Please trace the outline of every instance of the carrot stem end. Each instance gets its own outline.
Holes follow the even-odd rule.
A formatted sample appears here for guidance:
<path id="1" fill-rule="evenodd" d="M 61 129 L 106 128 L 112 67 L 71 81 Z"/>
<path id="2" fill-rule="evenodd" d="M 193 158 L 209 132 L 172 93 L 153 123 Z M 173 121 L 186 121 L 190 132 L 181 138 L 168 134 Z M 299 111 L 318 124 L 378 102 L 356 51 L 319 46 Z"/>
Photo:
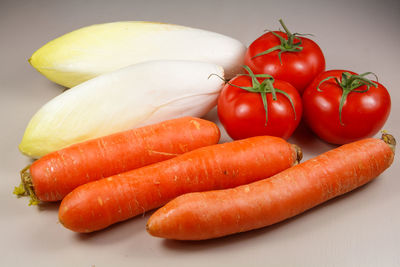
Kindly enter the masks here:
<path id="1" fill-rule="evenodd" d="M 24 196 L 28 196 L 30 197 L 29 206 L 34 205 L 36 205 L 40 203 L 40 201 L 36 195 L 34 191 L 33 183 L 32 182 L 32 178 L 29 171 L 30 165 L 29 165 L 20 171 L 21 181 L 20 185 L 17 187 L 15 187 L 13 192 L 18 198 Z"/>
<path id="2" fill-rule="evenodd" d="M 393 152 L 394 153 L 395 153 L 396 141 L 394 137 L 390 134 L 388 134 L 384 129 L 382 132 L 382 136 L 381 138 L 385 143 L 389 145 L 389 146 Z"/>
<path id="3" fill-rule="evenodd" d="M 298 146 L 294 144 L 291 145 L 294 147 L 294 148 L 296 152 L 296 158 L 295 165 L 298 164 L 299 164 L 303 157 L 303 153 L 301 148 Z"/>

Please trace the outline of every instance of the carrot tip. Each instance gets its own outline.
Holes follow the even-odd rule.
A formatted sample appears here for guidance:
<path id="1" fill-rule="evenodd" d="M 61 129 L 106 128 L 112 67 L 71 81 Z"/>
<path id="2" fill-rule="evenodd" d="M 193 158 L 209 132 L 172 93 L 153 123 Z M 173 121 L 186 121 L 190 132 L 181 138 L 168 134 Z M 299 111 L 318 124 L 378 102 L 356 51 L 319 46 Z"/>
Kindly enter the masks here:
<path id="1" fill-rule="evenodd" d="M 389 145 L 389 146 L 393 152 L 394 153 L 395 153 L 396 141 L 394 137 L 386 132 L 384 129 L 382 132 L 382 136 L 381 138 L 385 143 Z"/>
<path id="2" fill-rule="evenodd" d="M 156 237 L 159 236 L 155 233 L 154 228 L 155 227 L 151 227 L 149 224 L 149 220 L 146 224 L 146 231 L 151 235 Z"/>

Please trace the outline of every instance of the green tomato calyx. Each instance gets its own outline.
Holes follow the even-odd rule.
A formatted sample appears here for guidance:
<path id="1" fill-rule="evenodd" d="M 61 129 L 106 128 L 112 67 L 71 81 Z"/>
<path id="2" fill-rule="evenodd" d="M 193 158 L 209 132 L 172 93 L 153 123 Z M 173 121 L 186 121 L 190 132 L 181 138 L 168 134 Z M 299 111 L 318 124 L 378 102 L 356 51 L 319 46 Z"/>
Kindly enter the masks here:
<path id="1" fill-rule="evenodd" d="M 275 36 L 280 40 L 281 44 L 270 48 L 260 53 L 259 53 L 252 57 L 252 59 L 256 58 L 256 57 L 268 54 L 274 51 L 280 50 L 278 54 L 279 60 L 282 66 L 282 62 L 281 55 L 284 52 L 299 52 L 303 50 L 302 43 L 302 39 L 297 36 L 301 35 L 305 35 L 304 34 L 294 33 L 292 34 L 289 30 L 284 23 L 282 19 L 279 20 L 279 21 L 283 28 L 287 36 L 287 39 L 286 39 L 275 32 L 273 31 L 268 31 Z M 295 40 L 299 41 L 295 43 L 294 42 Z"/>
<path id="2" fill-rule="evenodd" d="M 247 72 L 249 74 L 238 74 L 238 76 L 247 76 L 251 77 L 252 81 L 252 87 L 239 86 L 228 82 L 229 85 L 248 91 L 248 92 L 259 93 L 261 94 L 262 99 L 266 117 L 265 126 L 267 126 L 268 120 L 268 104 L 266 96 L 267 92 L 272 94 L 272 98 L 275 102 L 277 99 L 277 93 L 279 93 L 286 97 L 290 102 L 294 112 L 295 121 L 297 119 L 294 104 L 290 96 L 284 91 L 274 87 L 273 85 L 275 80 L 271 75 L 265 74 L 254 74 L 251 69 L 247 66 L 242 66 Z M 257 78 L 266 78 L 260 83 Z"/>
<path id="3" fill-rule="evenodd" d="M 364 77 L 368 75 L 373 75 L 378 81 L 377 75 L 371 72 L 366 72 L 362 74 L 358 75 L 352 74 L 348 72 L 343 72 L 340 81 L 337 77 L 333 76 L 326 77 L 325 79 L 321 80 L 317 87 L 317 91 L 322 92 L 320 85 L 326 82 L 331 79 L 334 79 L 338 86 L 342 89 L 342 93 L 339 106 L 339 120 L 341 125 L 344 126 L 342 119 L 342 111 L 343 107 L 346 102 L 347 97 L 351 92 L 362 93 L 369 91 L 370 87 L 372 86 L 376 88 L 378 85 L 374 82 Z M 355 90 L 362 86 L 367 86 L 366 90 Z"/>

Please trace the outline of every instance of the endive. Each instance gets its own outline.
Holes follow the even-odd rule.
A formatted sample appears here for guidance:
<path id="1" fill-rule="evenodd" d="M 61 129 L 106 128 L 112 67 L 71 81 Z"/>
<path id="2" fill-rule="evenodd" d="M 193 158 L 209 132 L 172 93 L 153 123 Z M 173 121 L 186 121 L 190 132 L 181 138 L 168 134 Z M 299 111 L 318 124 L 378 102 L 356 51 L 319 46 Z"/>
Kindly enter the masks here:
<path id="1" fill-rule="evenodd" d="M 51 41 L 36 51 L 29 60 L 32 66 L 49 79 L 54 82 L 67 87 L 71 87 L 101 74 L 116 70 L 129 65 L 150 60 L 191 60 L 209 62 L 222 66 L 228 79 L 240 72 L 246 48 L 241 42 L 232 38 L 213 32 L 183 26 L 152 22 L 132 21 L 130 22 L 118 22 L 94 25 L 76 30 Z"/>
<path id="2" fill-rule="evenodd" d="M 216 105 L 216 100 L 225 81 L 216 76 L 224 77 L 223 67 L 210 63 L 191 61 L 148 61 L 123 68 L 94 78 L 68 90 L 48 102 L 34 115 L 27 127 L 19 147 L 21 152 L 31 157 L 36 158 L 74 143 L 145 125 L 183 116 L 192 116 L 201 117 Z"/>

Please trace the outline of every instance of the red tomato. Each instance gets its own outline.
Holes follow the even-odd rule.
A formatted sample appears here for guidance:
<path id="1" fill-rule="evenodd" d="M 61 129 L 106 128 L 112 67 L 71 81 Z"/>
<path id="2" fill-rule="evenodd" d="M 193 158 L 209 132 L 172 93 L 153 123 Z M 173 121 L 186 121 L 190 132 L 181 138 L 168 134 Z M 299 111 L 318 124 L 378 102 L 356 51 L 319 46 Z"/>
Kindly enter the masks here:
<path id="1" fill-rule="evenodd" d="M 391 105 L 390 95 L 384 86 L 377 82 L 374 82 L 377 87 L 370 86 L 368 91 L 364 92 L 356 92 L 367 90 L 367 85 L 363 85 L 349 92 L 342 107 L 341 115 L 339 110 L 341 97 L 345 91 L 338 84 L 334 78 L 327 79 L 329 77 L 336 77 L 339 82 L 343 82 L 342 73 L 349 73 L 345 79 L 349 80 L 350 75 L 356 75 L 356 73 L 343 70 L 332 70 L 319 74 L 305 91 L 303 95 L 304 119 L 314 133 L 327 142 L 335 144 L 343 144 L 355 141 L 364 138 L 372 136 L 380 130 L 389 116 Z M 317 90 L 318 84 L 320 92 Z M 327 80 L 321 83 L 326 78 Z"/>
<path id="2" fill-rule="evenodd" d="M 273 83 L 273 87 L 286 93 L 292 99 L 294 110 L 288 98 L 281 93 L 276 92 L 276 100 L 273 100 L 273 93 L 266 93 L 268 117 L 267 118 L 262 98 L 261 93 L 250 92 L 234 86 L 252 87 L 252 79 L 248 76 L 237 76 L 226 84 L 222 90 L 218 100 L 218 115 L 222 124 L 231 138 L 236 140 L 254 136 L 267 135 L 277 136 L 286 139 L 290 137 L 300 122 L 302 114 L 302 107 L 301 98 L 296 89 L 291 85 L 285 81 L 275 80 Z M 259 79 L 260 84 L 265 79 Z"/>
<path id="3" fill-rule="evenodd" d="M 249 47 L 246 52 L 245 59 L 245 64 L 255 73 L 264 73 L 269 74 L 276 79 L 286 81 L 293 85 L 301 94 L 317 75 L 325 70 L 325 58 L 319 46 L 313 41 L 307 38 L 296 36 L 287 31 L 286 33 L 278 31 L 266 33 L 254 41 Z M 289 38 L 293 39 L 292 44 L 282 44 L 290 51 L 276 50 L 264 55 L 255 56 L 267 50 L 281 45 L 281 40 L 274 33 L 288 40 Z M 281 51 L 281 60 L 278 58 Z M 282 26 L 287 29 L 281 21 Z"/>

